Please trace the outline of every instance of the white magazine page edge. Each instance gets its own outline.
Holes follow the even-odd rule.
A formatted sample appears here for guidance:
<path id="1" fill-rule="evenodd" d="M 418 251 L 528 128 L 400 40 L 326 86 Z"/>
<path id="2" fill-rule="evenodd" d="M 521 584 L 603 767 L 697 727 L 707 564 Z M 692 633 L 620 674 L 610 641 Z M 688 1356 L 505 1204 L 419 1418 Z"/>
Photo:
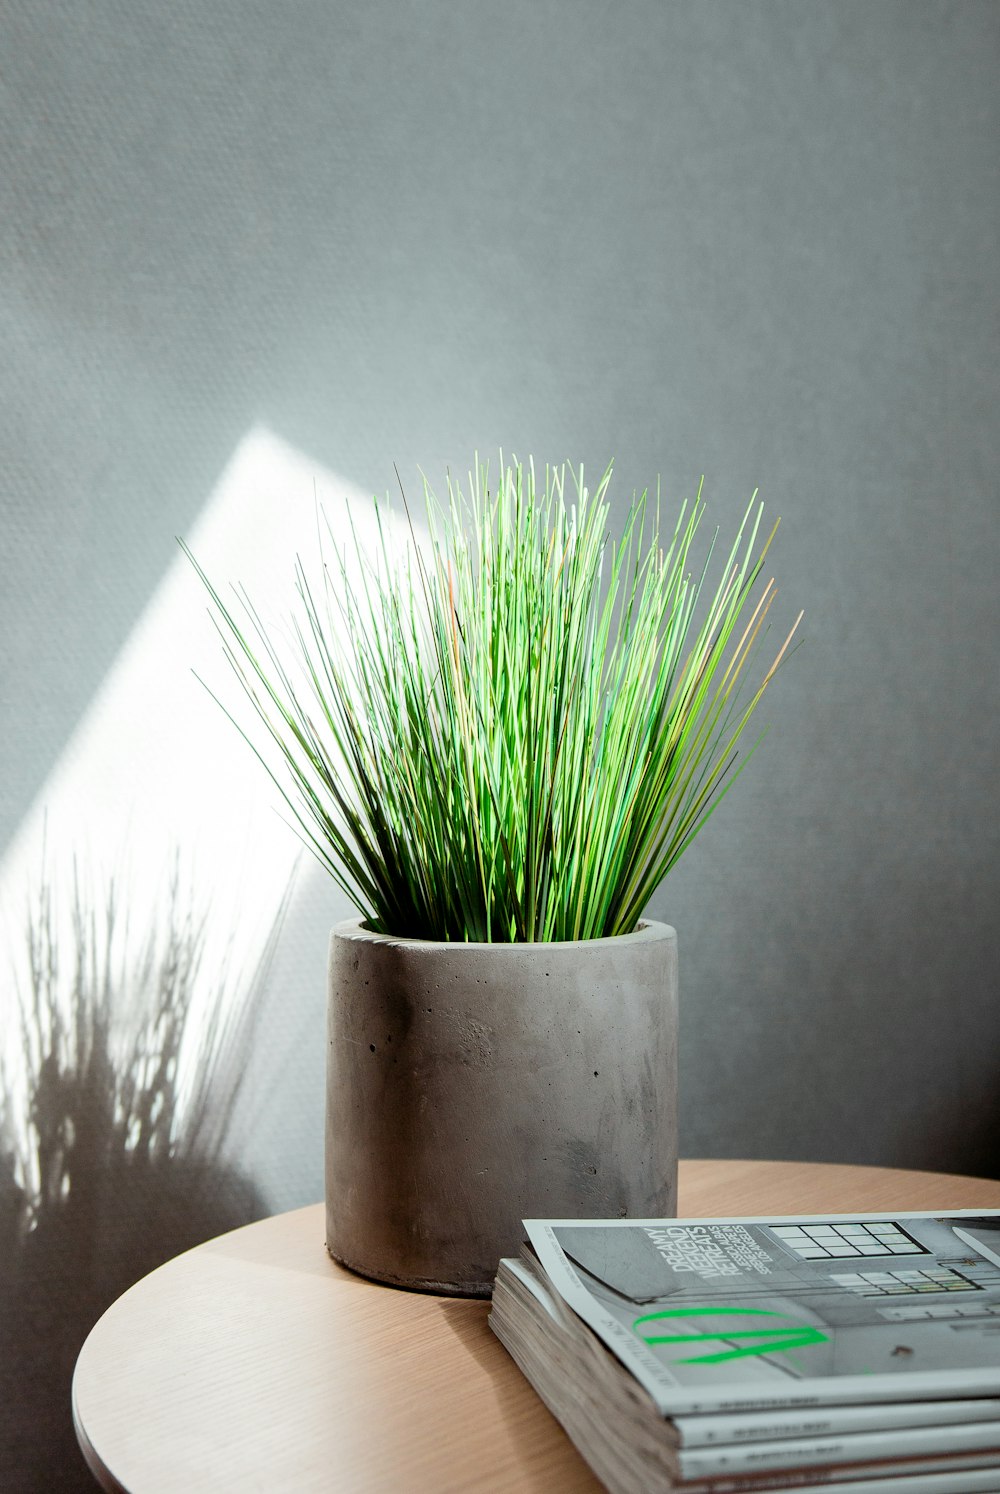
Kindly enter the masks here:
<path id="1" fill-rule="evenodd" d="M 514 1275 L 539 1303 L 547 1313 L 558 1325 L 560 1321 L 559 1312 L 554 1300 L 546 1285 L 520 1258 L 506 1257 L 500 1262 Z"/>

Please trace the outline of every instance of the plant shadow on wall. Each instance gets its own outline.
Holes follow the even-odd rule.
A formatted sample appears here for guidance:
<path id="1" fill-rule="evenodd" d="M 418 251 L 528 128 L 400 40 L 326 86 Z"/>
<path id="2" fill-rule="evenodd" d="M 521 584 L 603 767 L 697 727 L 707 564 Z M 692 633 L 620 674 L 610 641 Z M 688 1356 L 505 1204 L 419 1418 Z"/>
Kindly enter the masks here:
<path id="1" fill-rule="evenodd" d="M 84 891 L 75 867 L 65 917 L 51 877 L 43 876 L 27 915 L 28 972 L 25 990 L 16 980 L 20 1021 L 7 1030 L 0 1128 L 0 1486 L 21 1490 L 93 1490 L 72 1426 L 70 1391 L 75 1359 L 91 1326 L 126 1288 L 175 1254 L 267 1212 L 253 1185 L 227 1160 L 226 1151 L 257 1012 L 284 907 L 279 912 L 258 965 L 240 983 L 205 972 L 205 923 L 182 886 L 175 861 L 165 901 L 136 939 L 116 885 L 95 899 Z"/>

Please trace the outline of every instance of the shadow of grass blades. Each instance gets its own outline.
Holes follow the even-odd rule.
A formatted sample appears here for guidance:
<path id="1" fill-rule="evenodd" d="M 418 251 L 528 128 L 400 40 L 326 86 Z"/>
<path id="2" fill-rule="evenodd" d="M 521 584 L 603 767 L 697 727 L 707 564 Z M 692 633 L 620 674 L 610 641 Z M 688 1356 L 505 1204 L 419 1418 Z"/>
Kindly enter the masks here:
<path id="1" fill-rule="evenodd" d="M 75 1442 L 70 1413 L 70 1385 L 76 1357 L 93 1322 L 128 1286 L 178 1252 L 266 1212 L 253 1187 L 227 1160 L 226 1147 L 282 908 L 259 964 L 235 992 L 229 975 L 203 970 L 204 922 L 186 899 L 175 867 L 164 902 L 142 932 L 126 926 L 120 893 L 112 886 L 100 901 L 86 897 L 74 872 L 70 914 L 62 918 L 51 881 L 42 881 L 28 914 L 28 989 L 19 991 L 20 1024 L 7 1034 L 17 1050 L 5 1049 L 0 1140 L 0 1487 L 22 1490 L 93 1489 Z M 198 1053 L 189 1077 L 181 1080 L 181 1054 L 187 1046 Z M 15 1069 L 25 1074 L 23 1086 L 11 1082 Z"/>

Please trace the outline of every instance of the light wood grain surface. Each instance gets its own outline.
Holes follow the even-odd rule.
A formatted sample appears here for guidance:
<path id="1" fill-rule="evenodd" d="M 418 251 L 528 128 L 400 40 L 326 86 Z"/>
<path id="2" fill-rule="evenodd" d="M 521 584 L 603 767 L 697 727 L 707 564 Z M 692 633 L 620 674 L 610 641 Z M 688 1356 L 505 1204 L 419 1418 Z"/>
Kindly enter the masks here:
<path id="1" fill-rule="evenodd" d="M 323 1209 L 315 1205 L 245 1227 L 176 1258 L 126 1292 L 96 1325 L 79 1356 L 73 1388 L 74 1415 L 83 1451 L 103 1488 L 132 1494 L 197 1494 L 201 1491 L 286 1491 L 290 1494 L 367 1494 L 371 1491 L 581 1494 L 601 1488 L 487 1326 L 488 1303 L 398 1291 L 370 1283 L 333 1264 L 325 1251 Z M 682 1162 L 679 1212 L 689 1216 L 1000 1207 L 1000 1182 L 930 1173 L 814 1164 L 725 1161 Z"/>

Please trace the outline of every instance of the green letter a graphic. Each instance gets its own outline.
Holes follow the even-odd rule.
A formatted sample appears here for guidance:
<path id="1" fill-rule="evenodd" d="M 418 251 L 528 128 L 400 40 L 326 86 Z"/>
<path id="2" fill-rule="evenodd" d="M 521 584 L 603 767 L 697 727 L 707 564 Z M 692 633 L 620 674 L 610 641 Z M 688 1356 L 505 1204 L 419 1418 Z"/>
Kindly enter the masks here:
<path id="1" fill-rule="evenodd" d="M 729 1347 L 716 1353 L 688 1356 L 677 1363 L 715 1363 L 738 1358 L 801 1348 L 828 1341 L 828 1335 L 811 1325 L 796 1323 L 785 1314 L 768 1310 L 733 1306 L 703 1306 L 666 1309 L 638 1317 L 633 1322 L 633 1328 L 646 1344 L 691 1343 L 710 1341 L 726 1343 L 736 1339 L 754 1339 L 756 1343 L 738 1347 Z M 782 1328 L 763 1328 L 735 1331 L 721 1331 L 716 1333 L 648 1334 L 639 1331 L 639 1325 L 665 1319 L 720 1315 L 763 1316 L 785 1319 L 794 1326 Z"/>

